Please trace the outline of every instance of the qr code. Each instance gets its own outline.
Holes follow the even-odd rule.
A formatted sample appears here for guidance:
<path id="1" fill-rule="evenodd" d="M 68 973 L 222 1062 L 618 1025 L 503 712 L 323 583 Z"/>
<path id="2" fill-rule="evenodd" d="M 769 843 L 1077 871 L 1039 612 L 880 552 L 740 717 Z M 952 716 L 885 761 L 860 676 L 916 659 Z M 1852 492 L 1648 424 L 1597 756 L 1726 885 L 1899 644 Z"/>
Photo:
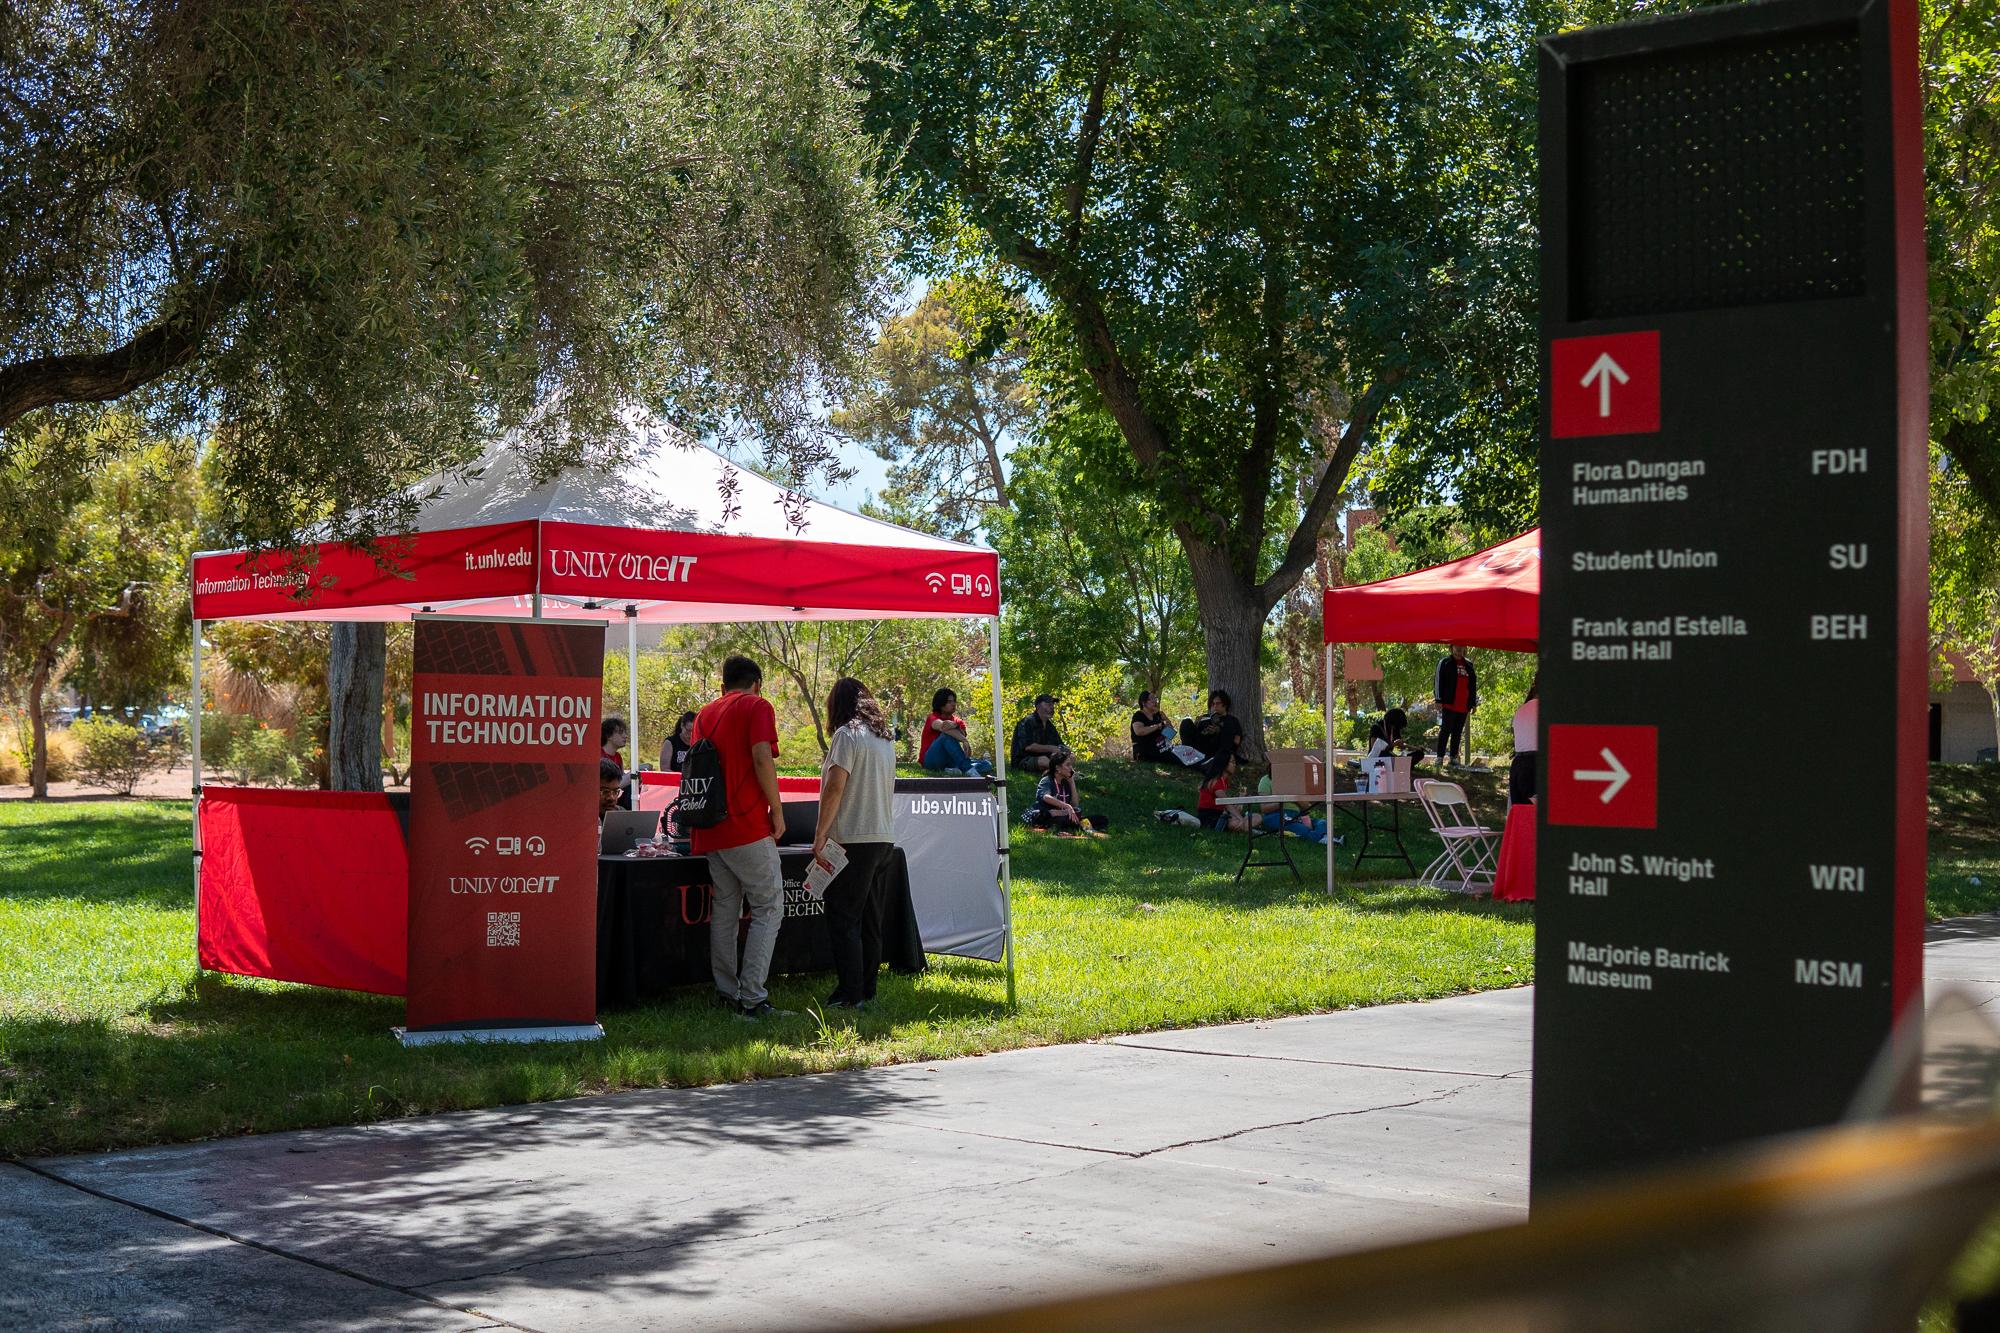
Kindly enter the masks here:
<path id="1" fill-rule="evenodd" d="M 520 943 L 520 930 L 521 912 L 488 912 L 486 919 L 487 926 L 486 943 L 488 947 L 517 947 Z"/>

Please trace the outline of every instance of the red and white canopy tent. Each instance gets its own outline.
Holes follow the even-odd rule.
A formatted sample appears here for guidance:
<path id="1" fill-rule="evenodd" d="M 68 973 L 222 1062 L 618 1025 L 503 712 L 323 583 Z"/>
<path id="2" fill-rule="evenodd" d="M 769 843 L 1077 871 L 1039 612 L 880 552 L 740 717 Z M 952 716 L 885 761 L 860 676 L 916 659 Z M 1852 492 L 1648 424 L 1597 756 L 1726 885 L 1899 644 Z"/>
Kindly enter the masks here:
<path id="1" fill-rule="evenodd" d="M 538 483 L 512 438 L 500 439 L 468 470 L 433 477 L 412 490 L 424 499 L 410 533 L 383 541 L 374 553 L 337 542 L 322 543 L 304 560 L 289 553 L 222 552 L 197 554 L 192 563 L 193 705 L 190 711 L 196 805 L 196 876 L 200 867 L 201 646 L 203 622 L 232 619 L 390 621 L 422 614 L 626 621 L 630 722 L 637 735 L 637 624 L 850 619 L 986 618 L 988 629 L 1003 892 L 1011 904 L 1001 707 L 999 557 L 989 549 L 940 538 L 797 497 L 635 409 L 623 416 L 627 462 L 608 470 L 570 469 Z M 1014 973 L 1010 924 L 1006 944 L 1010 1000 Z"/>
<path id="2" fill-rule="evenodd" d="M 1325 772 L 1331 774 L 1334 743 L 1333 644 L 1403 642 L 1457 643 L 1497 650 L 1535 653 L 1538 649 L 1541 540 L 1538 526 L 1519 536 L 1453 561 L 1371 583 L 1326 590 L 1323 603 L 1326 695 Z M 1328 857 L 1327 890 L 1333 889 L 1333 857 Z"/>

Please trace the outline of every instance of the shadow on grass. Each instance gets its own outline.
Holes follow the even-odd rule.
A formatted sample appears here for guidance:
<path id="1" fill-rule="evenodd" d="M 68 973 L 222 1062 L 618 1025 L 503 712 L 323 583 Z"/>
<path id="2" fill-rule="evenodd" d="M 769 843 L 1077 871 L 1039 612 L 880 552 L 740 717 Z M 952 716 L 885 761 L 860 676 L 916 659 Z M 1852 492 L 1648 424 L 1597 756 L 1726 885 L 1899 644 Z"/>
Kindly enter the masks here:
<path id="1" fill-rule="evenodd" d="M 713 1005 L 708 986 L 690 987 L 667 1001 L 603 1013 L 605 1041 L 573 1044 L 474 1044 L 402 1050 L 389 1031 L 404 1019 L 401 999 L 203 973 L 120 1020 L 43 1014 L 0 1018 L 1 1158 L 436 1113 L 480 1106 L 536 1103 L 623 1088 L 694 1087 L 879 1063 L 870 1045 L 941 1025 L 1000 1020 L 1007 1009 L 991 992 L 997 971 L 988 965 L 934 968 L 931 984 L 885 972 L 877 1002 L 861 1014 L 814 1014 L 833 981 L 831 974 L 796 974 L 772 978 L 772 1001 L 795 1015 L 750 1024 Z"/>
<path id="2" fill-rule="evenodd" d="M 186 814 L 125 805 L 100 813 L 69 809 L 32 822 L 0 821 L 0 898 L 21 901 L 57 899 L 107 903 L 144 901 L 168 908 L 192 905 L 191 846 Z"/>

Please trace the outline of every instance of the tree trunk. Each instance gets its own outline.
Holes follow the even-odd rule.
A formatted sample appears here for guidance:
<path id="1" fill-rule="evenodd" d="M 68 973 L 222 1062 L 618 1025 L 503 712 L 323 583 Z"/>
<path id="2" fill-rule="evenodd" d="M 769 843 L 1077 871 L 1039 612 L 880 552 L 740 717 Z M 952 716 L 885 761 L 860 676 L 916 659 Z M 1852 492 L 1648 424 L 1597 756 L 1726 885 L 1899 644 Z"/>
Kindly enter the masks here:
<path id="1" fill-rule="evenodd" d="M 329 785 L 334 790 L 381 791 L 383 693 L 386 665 L 386 626 L 380 623 L 334 622 L 330 628 L 328 676 L 329 726 L 327 757 Z"/>
<path id="2" fill-rule="evenodd" d="M 39 656 L 29 682 L 27 700 L 31 732 L 31 767 L 30 778 L 33 798 L 40 801 L 48 798 L 48 743 L 45 710 L 45 695 L 49 674 L 43 658 Z"/>
<path id="3" fill-rule="evenodd" d="M 2000 677 L 1990 677 L 1982 683 L 1988 696 L 1994 723 L 1996 748 L 1996 759 L 2000 759 Z"/>
<path id="4" fill-rule="evenodd" d="M 1224 689 L 1231 697 L 1231 712 L 1243 729 L 1242 757 L 1246 763 L 1262 763 L 1266 756 L 1262 710 L 1261 653 L 1264 623 L 1270 608 L 1260 603 L 1253 585 L 1233 570 L 1226 552 L 1195 541 L 1184 541 L 1195 586 L 1198 614 L 1206 639 L 1207 690 Z"/>

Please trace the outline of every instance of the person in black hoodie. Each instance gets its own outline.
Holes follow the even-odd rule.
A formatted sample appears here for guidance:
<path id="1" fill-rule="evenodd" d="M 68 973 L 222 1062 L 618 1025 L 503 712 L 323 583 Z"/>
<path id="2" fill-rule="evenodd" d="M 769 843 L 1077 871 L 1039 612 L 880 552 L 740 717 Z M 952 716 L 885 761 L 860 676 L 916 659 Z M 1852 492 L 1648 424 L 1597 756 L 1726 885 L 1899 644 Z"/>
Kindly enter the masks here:
<path id="1" fill-rule="evenodd" d="M 1198 718 L 1183 719 L 1180 730 L 1181 742 L 1201 753 L 1201 762 L 1189 766 L 1199 767 L 1206 777 L 1213 777 L 1224 771 L 1229 758 L 1239 756 L 1243 733 L 1242 724 L 1232 715 L 1233 701 L 1226 690 L 1215 688 L 1208 693 L 1208 713 Z"/>
<path id="2" fill-rule="evenodd" d="M 1468 658 L 1466 644 L 1452 644 L 1447 657 L 1441 660 L 1437 669 L 1435 695 L 1440 711 L 1438 758 L 1441 768 L 1447 761 L 1455 767 L 1460 765 L 1462 747 L 1466 758 L 1470 758 L 1470 746 L 1465 734 L 1470 713 L 1478 704 L 1477 671 Z"/>

